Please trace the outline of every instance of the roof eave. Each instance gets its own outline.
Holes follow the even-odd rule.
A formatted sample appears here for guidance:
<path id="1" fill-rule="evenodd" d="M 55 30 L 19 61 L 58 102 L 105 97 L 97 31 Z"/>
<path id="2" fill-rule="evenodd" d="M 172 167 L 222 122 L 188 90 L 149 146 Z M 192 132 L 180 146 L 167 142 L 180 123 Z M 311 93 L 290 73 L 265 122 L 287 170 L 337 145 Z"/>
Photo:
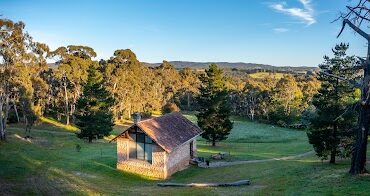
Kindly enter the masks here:
<path id="1" fill-rule="evenodd" d="M 109 141 L 110 144 L 112 141 L 118 140 L 116 139 L 119 138 L 121 136 L 127 131 L 131 128 L 137 124 L 134 124 L 132 125 L 125 130 L 121 133 Z"/>

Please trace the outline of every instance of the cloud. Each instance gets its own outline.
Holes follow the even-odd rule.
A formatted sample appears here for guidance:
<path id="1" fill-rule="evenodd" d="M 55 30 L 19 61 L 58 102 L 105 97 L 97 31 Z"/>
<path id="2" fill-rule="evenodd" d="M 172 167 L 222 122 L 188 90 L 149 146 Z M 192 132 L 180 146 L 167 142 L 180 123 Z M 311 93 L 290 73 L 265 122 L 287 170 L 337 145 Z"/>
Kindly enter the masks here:
<path id="1" fill-rule="evenodd" d="M 314 16 L 315 11 L 311 3 L 312 3 L 311 0 L 298 0 L 303 6 L 303 8 L 293 7 L 287 7 L 287 3 L 285 2 L 270 4 L 270 8 L 274 9 L 276 11 L 284 14 L 289 15 L 300 20 L 309 26 L 317 22 Z"/>
<path id="2" fill-rule="evenodd" d="M 289 29 L 285 28 L 275 28 L 272 30 L 276 33 L 284 33 L 289 31 Z"/>

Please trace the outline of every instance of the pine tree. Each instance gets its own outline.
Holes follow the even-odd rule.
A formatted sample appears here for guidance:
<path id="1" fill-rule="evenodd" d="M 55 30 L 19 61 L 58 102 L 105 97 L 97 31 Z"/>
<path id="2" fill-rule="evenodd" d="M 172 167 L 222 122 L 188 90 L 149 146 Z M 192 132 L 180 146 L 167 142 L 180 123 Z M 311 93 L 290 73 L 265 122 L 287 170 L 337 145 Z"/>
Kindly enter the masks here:
<path id="1" fill-rule="evenodd" d="M 212 143 L 212 147 L 216 145 L 216 142 L 221 141 L 227 139 L 227 135 L 229 135 L 233 125 L 229 118 L 230 117 L 231 109 L 228 103 L 228 95 L 225 89 L 223 74 L 222 70 L 215 64 L 211 64 L 208 70 L 206 70 L 206 75 L 201 78 L 202 82 L 202 85 L 200 89 L 200 96 L 198 97 L 199 111 L 197 115 L 198 121 L 198 125 L 205 131 L 201 136 Z"/>
<path id="2" fill-rule="evenodd" d="M 112 112 L 110 110 L 114 103 L 114 100 L 109 92 L 104 88 L 101 74 L 91 65 L 88 70 L 88 77 L 86 85 L 84 86 L 83 95 L 78 99 L 77 106 L 76 124 L 81 131 L 78 135 L 79 138 L 87 138 L 89 142 L 96 138 L 101 138 L 108 135 L 112 130 L 114 125 Z"/>
<path id="3" fill-rule="evenodd" d="M 327 159 L 330 154 L 330 163 L 335 163 L 335 156 L 348 157 L 350 154 L 350 148 L 352 147 L 353 135 L 353 130 L 350 129 L 355 126 L 357 113 L 353 108 L 354 104 L 359 97 L 359 93 L 356 94 L 354 87 L 346 81 L 341 80 L 321 73 L 318 78 L 322 83 L 318 93 L 313 98 L 312 102 L 316 110 L 309 120 L 311 124 L 310 130 L 307 134 L 310 142 L 313 146 L 317 155 L 323 159 Z M 355 70 L 350 68 L 355 65 L 355 58 L 351 56 L 346 56 L 346 50 L 348 49 L 348 45 L 344 44 L 339 44 L 333 50 L 335 58 L 324 57 L 325 63 L 319 66 L 321 69 L 330 74 L 343 76 L 349 79 L 356 77 Z"/>

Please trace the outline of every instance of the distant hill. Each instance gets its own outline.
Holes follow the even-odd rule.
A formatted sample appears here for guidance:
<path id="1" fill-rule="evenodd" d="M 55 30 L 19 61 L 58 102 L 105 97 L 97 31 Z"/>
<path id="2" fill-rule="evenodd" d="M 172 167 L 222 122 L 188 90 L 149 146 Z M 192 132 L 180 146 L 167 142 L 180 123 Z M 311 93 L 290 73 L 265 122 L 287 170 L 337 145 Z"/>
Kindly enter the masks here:
<path id="1" fill-rule="evenodd" d="M 237 62 L 233 63 L 227 62 L 201 62 L 179 61 L 170 61 L 169 63 L 175 66 L 176 69 L 192 68 L 193 69 L 204 69 L 208 68 L 209 64 L 215 63 L 224 69 L 237 70 L 248 72 L 252 72 L 252 73 L 257 70 L 259 70 L 265 72 L 284 72 L 301 73 L 305 73 L 310 71 L 314 72 L 320 69 L 317 67 L 297 66 L 299 67 L 279 66 L 275 66 L 264 64 L 249 63 Z M 152 67 L 156 67 L 160 65 L 162 63 L 148 63 L 142 62 L 146 65 Z M 54 63 L 48 63 L 49 67 L 52 68 L 56 68 L 59 66 Z"/>
<path id="2" fill-rule="evenodd" d="M 262 70 L 267 71 L 286 72 L 300 72 L 315 71 L 319 69 L 318 67 L 311 67 L 301 66 L 297 67 L 281 66 L 275 66 L 264 64 L 247 63 L 239 62 L 232 63 L 228 62 L 200 62 L 178 61 L 170 61 L 169 63 L 173 65 L 178 69 L 182 69 L 187 67 L 195 69 L 204 69 L 208 68 L 209 64 L 214 63 L 218 65 L 222 68 L 227 69 L 249 70 Z M 162 63 L 145 63 L 146 65 L 154 67 L 158 66 Z"/>

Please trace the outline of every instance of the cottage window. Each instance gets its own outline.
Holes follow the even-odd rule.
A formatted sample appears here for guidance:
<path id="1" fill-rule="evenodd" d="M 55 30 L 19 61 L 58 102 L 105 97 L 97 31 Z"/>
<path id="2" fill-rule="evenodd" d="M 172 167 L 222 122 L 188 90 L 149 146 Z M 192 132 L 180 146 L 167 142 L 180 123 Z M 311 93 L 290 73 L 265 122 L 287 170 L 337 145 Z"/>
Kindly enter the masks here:
<path id="1" fill-rule="evenodd" d="M 134 159 L 145 160 L 149 162 L 150 163 L 152 163 L 152 143 L 153 143 L 151 139 L 143 133 L 136 130 L 130 133 L 129 134 L 131 139 L 129 143 L 129 158 Z"/>

